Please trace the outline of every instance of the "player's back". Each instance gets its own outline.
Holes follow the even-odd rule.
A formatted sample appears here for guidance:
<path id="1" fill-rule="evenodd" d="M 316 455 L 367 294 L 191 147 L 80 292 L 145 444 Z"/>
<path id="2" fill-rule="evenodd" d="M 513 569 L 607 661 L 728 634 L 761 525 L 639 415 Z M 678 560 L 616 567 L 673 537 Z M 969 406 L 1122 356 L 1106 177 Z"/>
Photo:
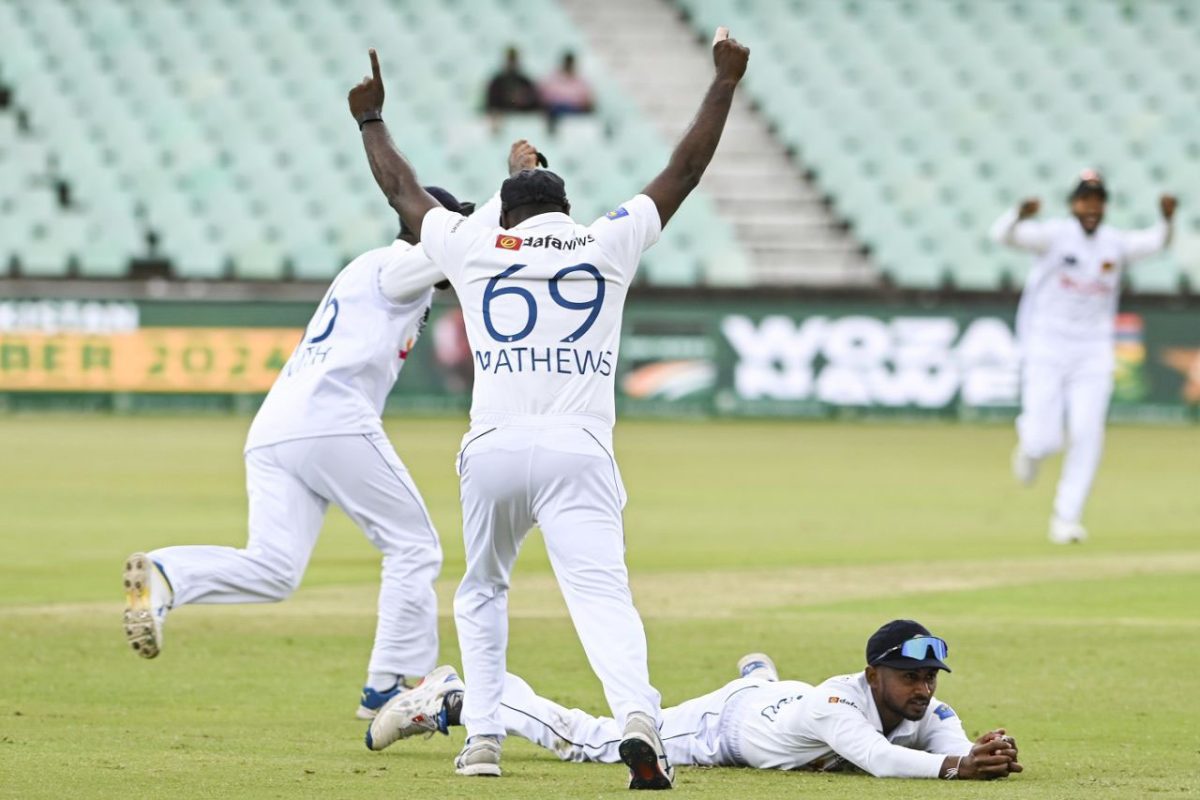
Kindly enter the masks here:
<path id="1" fill-rule="evenodd" d="M 245 449 L 311 436 L 365 433 L 379 430 L 384 402 L 425 322 L 432 293 L 431 289 L 402 304 L 387 299 L 379 288 L 379 271 L 413 249 L 406 243 L 398 240 L 390 246 L 365 252 L 345 267 L 334 279 L 251 425 Z"/>
<path id="2" fill-rule="evenodd" d="M 524 421 L 551 424 L 564 421 L 611 426 L 614 421 L 614 383 L 624 302 L 642 252 L 656 240 L 660 229 L 657 210 L 650 199 L 641 194 L 591 225 L 580 225 L 563 213 L 538 214 L 509 229 L 486 227 L 440 210 L 431 211 L 422 231 L 425 248 L 455 286 L 463 311 L 475 365 L 472 423 L 476 425 Z"/>

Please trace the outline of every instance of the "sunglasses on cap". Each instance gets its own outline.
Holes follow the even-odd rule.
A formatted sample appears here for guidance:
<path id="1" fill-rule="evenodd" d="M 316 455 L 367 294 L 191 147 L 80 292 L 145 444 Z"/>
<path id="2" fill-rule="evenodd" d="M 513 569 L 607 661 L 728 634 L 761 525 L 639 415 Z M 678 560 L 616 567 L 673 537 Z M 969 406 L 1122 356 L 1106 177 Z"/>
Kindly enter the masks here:
<path id="1" fill-rule="evenodd" d="M 949 648 L 943 639 L 932 636 L 918 636 L 888 649 L 874 658 L 871 663 L 875 665 L 899 652 L 900 657 L 916 660 L 926 660 L 928 651 L 932 649 L 934 658 L 942 662 L 947 656 Z"/>

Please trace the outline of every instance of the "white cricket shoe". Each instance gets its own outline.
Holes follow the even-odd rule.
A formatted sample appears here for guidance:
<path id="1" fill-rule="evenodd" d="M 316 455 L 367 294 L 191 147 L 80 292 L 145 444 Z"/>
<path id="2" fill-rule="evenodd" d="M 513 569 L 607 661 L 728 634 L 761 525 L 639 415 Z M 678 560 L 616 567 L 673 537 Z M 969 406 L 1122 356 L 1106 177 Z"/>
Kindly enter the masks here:
<path id="1" fill-rule="evenodd" d="M 1081 543 L 1087 540 L 1087 531 L 1080 523 L 1063 520 L 1055 516 L 1051 520 L 1049 531 L 1049 540 L 1056 544 L 1066 544 Z"/>
<path id="2" fill-rule="evenodd" d="M 1017 481 L 1026 486 L 1032 486 L 1037 476 L 1040 461 L 1025 454 L 1018 443 L 1014 447 L 1011 457 L 1011 466 L 1013 474 Z"/>
<path id="3" fill-rule="evenodd" d="M 165 617 L 173 602 L 173 591 L 158 565 L 145 553 L 134 553 L 125 561 L 123 578 L 125 598 L 124 629 L 127 640 L 134 651 L 144 658 L 155 658 L 161 652 Z"/>
<path id="4" fill-rule="evenodd" d="M 454 761 L 455 771 L 458 775 L 481 777 L 499 777 L 501 773 L 500 763 L 501 753 L 501 743 L 496 737 L 488 736 L 476 736 L 469 739 Z"/>
<path id="5" fill-rule="evenodd" d="M 674 770 L 667 757 L 657 726 L 648 714 L 636 711 L 627 717 L 622 741 L 619 746 L 619 754 L 622 761 L 630 770 L 630 790 L 665 790 L 673 788 Z"/>
<path id="6" fill-rule="evenodd" d="M 771 658 L 764 653 L 752 653 L 742 656 L 737 663 L 737 668 L 741 678 L 756 678 L 771 681 L 779 681 L 779 675 L 776 667 Z"/>
<path id="7" fill-rule="evenodd" d="M 437 668 L 430 673 L 414 688 L 401 692 L 384 704 L 372 721 L 366 733 L 365 742 L 369 749 L 377 751 L 382 750 L 399 740 L 422 734 L 448 733 L 448 725 L 443 700 L 448 693 L 465 691 L 465 685 L 452 666 L 445 665 Z"/>

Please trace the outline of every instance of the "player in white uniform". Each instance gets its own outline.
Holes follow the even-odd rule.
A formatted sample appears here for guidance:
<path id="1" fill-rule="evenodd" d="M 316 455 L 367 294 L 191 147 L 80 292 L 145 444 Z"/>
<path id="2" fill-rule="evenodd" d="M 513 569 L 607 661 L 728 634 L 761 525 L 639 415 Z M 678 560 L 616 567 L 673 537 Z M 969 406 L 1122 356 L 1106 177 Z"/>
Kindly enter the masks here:
<path id="1" fill-rule="evenodd" d="M 442 562 L 440 542 L 420 494 L 383 430 L 381 415 L 385 401 L 426 321 L 434 289 L 395 288 L 407 271 L 426 269 L 426 256 L 402 221 L 401 235 L 389 246 L 368 251 L 351 262 L 335 278 L 252 423 L 245 446 L 250 535 L 245 549 L 217 546 L 177 546 L 131 555 L 125 562 L 125 633 L 133 649 L 144 658 L 156 658 L 162 646 L 162 626 L 168 609 L 194 603 L 242 603 L 282 601 L 298 587 L 319 534 L 329 502 L 337 503 L 383 554 L 377 630 L 358 716 L 370 719 L 385 702 L 406 688 L 404 676 L 423 675 L 436 663 L 438 650 L 436 581 Z M 533 147 L 521 139 L 510 151 L 510 173 L 535 164 Z M 431 194 L 455 212 L 471 211 L 444 190 L 430 186 Z M 499 214 L 499 195 L 478 211 L 495 223 Z"/>
<path id="2" fill-rule="evenodd" d="M 1018 441 L 1012 458 L 1015 476 L 1027 485 L 1033 482 L 1040 461 L 1063 448 L 1065 419 L 1067 446 L 1048 536 L 1055 543 L 1081 542 L 1087 535 L 1082 523 L 1083 508 L 1102 454 L 1105 421 L 1114 374 L 1114 321 L 1123 271 L 1133 262 L 1161 251 L 1169 243 L 1176 198 L 1165 194 L 1160 200 L 1162 222 L 1146 230 L 1122 231 L 1102 224 L 1107 192 L 1099 173 L 1085 170 L 1070 199 L 1073 218 L 1033 221 L 1041 203 L 1030 198 L 998 219 L 990 231 L 993 241 L 1032 252 L 1037 257 L 1024 285 L 1017 315 L 1017 332 L 1022 354 L 1022 411 L 1017 421 Z"/>
<path id="3" fill-rule="evenodd" d="M 528 529 L 538 524 L 579 637 L 623 733 L 619 751 L 631 774 L 630 788 L 671 788 L 673 774 L 658 737 L 661 697 L 649 682 L 645 633 L 628 586 L 621 512 L 627 498 L 613 454 L 614 382 L 623 305 L 640 258 L 699 181 L 718 144 L 737 83 L 744 73 L 749 53 L 722 29 L 713 43 L 716 74 L 693 123 L 678 144 L 666 169 L 641 193 L 589 226 L 573 222 L 562 179 L 548 171 L 528 170 L 503 183 L 501 227 L 483 225 L 442 209 L 420 189 L 414 171 L 395 148 L 381 119 L 383 91 L 375 52 L 371 52 L 373 74 L 349 93 L 351 112 L 363 127 L 364 144 L 377 181 L 401 216 L 421 229 L 422 244 L 436 268 L 424 281 L 448 277 L 459 296 L 476 365 L 470 427 L 459 456 L 467 570 L 454 601 L 464 671 L 472 686 L 462 710 L 469 738 L 455 765 L 462 775 L 500 775 L 500 743 L 506 732 L 499 707 L 506 673 L 508 578 Z"/>
<path id="4" fill-rule="evenodd" d="M 883 625 L 867 642 L 867 666 L 863 672 L 830 678 L 815 687 L 801 681 L 780 681 L 770 657 L 751 653 L 739 662 L 740 677 L 711 693 L 664 710 L 662 734 L 671 762 L 696 766 L 745 766 L 763 769 L 828 771 L 856 768 L 877 777 L 987 779 L 1022 771 L 1015 741 L 1002 730 L 990 731 L 971 743 L 953 709 L 934 695 L 939 670 L 945 670 L 946 643 L 912 620 L 896 620 Z M 537 695 L 520 677 L 507 675 L 502 701 L 502 718 L 509 732 L 546 747 L 568 762 L 617 762 L 621 730 L 614 720 L 565 707 Z M 378 751 L 401 739 L 458 725 L 463 687 L 449 667 L 440 667 L 423 687 L 387 705 L 371 725 L 366 745 Z"/>

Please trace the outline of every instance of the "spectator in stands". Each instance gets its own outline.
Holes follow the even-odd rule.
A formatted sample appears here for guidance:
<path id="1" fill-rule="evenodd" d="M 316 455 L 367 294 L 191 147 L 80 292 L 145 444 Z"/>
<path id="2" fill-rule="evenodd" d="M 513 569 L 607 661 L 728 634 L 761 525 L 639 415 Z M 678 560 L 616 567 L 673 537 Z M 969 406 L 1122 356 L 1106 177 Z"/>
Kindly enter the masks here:
<path id="1" fill-rule="evenodd" d="M 575 54 L 569 51 L 564 54 L 559 69 L 543 78 L 538 87 L 541 103 L 547 114 L 550 130 L 554 129 L 559 118 L 568 114 L 590 114 L 594 109 L 592 90 L 588 82 L 576 72 Z"/>
<path id="2" fill-rule="evenodd" d="M 512 112 L 528 112 L 541 110 L 541 106 L 537 90 L 533 82 L 523 71 L 520 64 L 520 55 L 516 47 L 511 46 L 506 50 L 505 67 L 491 78 L 487 89 L 486 110 L 494 115 Z"/>

